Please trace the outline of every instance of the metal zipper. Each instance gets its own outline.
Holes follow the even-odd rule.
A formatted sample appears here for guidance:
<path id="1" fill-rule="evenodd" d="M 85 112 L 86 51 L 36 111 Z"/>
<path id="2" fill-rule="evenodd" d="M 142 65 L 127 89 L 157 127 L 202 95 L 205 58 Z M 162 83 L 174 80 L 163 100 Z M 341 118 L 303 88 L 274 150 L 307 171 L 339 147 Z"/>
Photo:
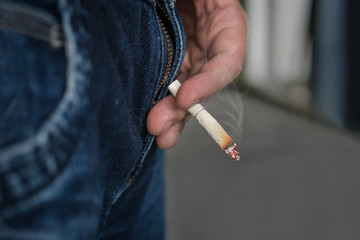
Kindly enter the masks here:
<path id="1" fill-rule="evenodd" d="M 170 30 L 168 27 L 171 23 L 170 24 L 170 19 L 164 8 L 163 8 L 158 0 L 153 0 L 156 4 L 156 12 L 158 21 L 161 27 L 161 31 L 167 47 L 165 50 L 166 50 L 167 58 L 167 62 L 165 66 L 165 71 L 164 75 L 161 80 L 157 89 L 154 96 L 153 105 L 155 105 L 158 99 L 161 90 L 164 86 L 169 76 L 171 69 L 173 61 L 173 56 L 174 52 L 173 41 L 171 38 L 169 31 Z M 137 165 L 130 175 L 125 184 L 125 187 L 129 185 L 138 172 L 141 167 L 143 163 L 142 161 L 137 163 Z"/>
<path id="2" fill-rule="evenodd" d="M 155 93 L 153 104 L 154 106 L 156 102 L 157 102 L 160 91 L 164 86 L 169 76 L 171 69 L 173 61 L 174 48 L 173 47 L 173 42 L 170 36 L 168 27 L 170 24 L 170 19 L 164 8 L 163 8 L 158 0 L 156 0 L 156 6 L 157 18 L 159 23 L 161 27 L 161 30 L 165 40 L 165 44 L 167 44 L 167 61 L 164 75 Z"/>

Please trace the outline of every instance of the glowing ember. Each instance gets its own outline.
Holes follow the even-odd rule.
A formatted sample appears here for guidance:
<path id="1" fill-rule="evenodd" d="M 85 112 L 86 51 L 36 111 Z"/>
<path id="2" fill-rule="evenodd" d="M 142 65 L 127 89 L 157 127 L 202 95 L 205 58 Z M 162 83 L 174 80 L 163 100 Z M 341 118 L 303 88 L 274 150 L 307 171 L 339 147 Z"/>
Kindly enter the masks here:
<path id="1" fill-rule="evenodd" d="M 224 150 L 227 155 L 231 158 L 238 161 L 240 160 L 239 152 L 238 151 L 235 142 L 233 145 L 229 147 Z"/>

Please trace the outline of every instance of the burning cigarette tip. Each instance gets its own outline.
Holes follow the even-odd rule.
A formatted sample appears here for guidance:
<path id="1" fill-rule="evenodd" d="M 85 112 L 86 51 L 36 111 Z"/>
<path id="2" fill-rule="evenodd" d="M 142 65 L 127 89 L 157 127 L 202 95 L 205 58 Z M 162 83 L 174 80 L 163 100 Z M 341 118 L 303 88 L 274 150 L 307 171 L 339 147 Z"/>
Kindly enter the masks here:
<path id="1" fill-rule="evenodd" d="M 209 114 L 201 104 L 196 104 L 188 109 L 188 111 L 200 124 L 200 125 L 204 127 L 209 134 L 214 140 L 229 157 L 235 160 L 239 161 L 240 159 L 239 153 L 237 149 L 236 145 L 230 137 L 222 127 L 216 120 L 213 116 Z M 181 85 L 181 83 L 177 80 L 170 84 L 168 88 L 173 95 L 176 96 L 177 92 Z"/>
<path id="2" fill-rule="evenodd" d="M 238 160 L 240 160 L 240 156 L 236 146 L 238 146 L 235 143 L 234 144 L 224 150 L 224 151 L 228 156 L 234 160 L 240 161 Z"/>

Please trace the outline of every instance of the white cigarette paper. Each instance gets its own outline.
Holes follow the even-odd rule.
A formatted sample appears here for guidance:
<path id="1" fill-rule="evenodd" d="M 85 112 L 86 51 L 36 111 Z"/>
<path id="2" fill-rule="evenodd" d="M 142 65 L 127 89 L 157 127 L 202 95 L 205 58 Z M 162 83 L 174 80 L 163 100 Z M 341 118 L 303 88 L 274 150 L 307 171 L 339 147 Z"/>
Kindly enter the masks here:
<path id="1" fill-rule="evenodd" d="M 190 114 L 199 122 L 201 126 L 203 126 L 209 134 L 227 155 L 233 159 L 239 161 L 240 157 L 235 144 L 231 138 L 213 116 L 209 114 L 207 110 L 200 104 L 197 104 L 187 109 Z M 176 97 L 177 92 L 181 85 L 181 83 L 176 79 L 174 82 L 170 84 L 168 88 L 172 95 Z"/>

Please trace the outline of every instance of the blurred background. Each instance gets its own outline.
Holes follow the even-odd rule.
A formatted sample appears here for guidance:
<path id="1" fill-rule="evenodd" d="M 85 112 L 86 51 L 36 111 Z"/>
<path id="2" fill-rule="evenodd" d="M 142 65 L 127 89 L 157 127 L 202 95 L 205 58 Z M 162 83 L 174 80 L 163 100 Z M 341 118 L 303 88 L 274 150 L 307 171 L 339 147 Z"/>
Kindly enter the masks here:
<path id="1" fill-rule="evenodd" d="M 208 105 L 210 109 L 224 110 L 229 104 L 224 99 L 232 98 L 231 105 L 236 120 L 225 129 L 234 133 L 240 149 L 241 162 L 234 162 L 227 158 L 201 127 L 192 119 L 186 127 L 177 146 L 167 153 L 166 165 L 167 239 L 173 240 L 184 239 L 360 239 L 360 143 L 359 139 L 360 109 L 358 58 L 360 51 L 360 2 L 353 0 L 249 0 L 241 2 L 247 11 L 249 28 L 247 57 L 242 75 L 235 81 L 236 89 L 228 89 Z"/>

